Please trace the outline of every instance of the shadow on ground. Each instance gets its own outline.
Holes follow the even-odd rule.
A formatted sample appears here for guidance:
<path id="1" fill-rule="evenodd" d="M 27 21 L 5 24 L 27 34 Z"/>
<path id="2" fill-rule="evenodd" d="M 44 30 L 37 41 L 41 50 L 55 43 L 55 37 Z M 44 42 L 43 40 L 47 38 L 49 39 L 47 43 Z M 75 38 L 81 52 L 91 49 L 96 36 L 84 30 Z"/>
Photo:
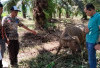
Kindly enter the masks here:
<path id="1" fill-rule="evenodd" d="M 26 47 L 32 47 L 30 46 L 34 47 L 36 45 L 41 45 L 43 43 L 52 42 L 50 41 L 55 41 L 59 40 L 59 39 L 61 32 L 60 30 L 52 30 L 48 32 L 38 33 L 36 34 L 38 35 L 35 35 L 31 33 L 27 32 L 28 33 L 23 33 L 25 34 L 21 37 L 20 44 L 21 46 Z"/>
<path id="2" fill-rule="evenodd" d="M 74 55 L 70 55 L 62 53 L 56 56 L 56 55 L 51 53 L 51 52 L 44 49 L 43 50 L 39 50 L 39 53 L 37 57 L 35 58 L 31 58 L 28 60 L 23 60 L 20 62 L 20 66 L 18 67 L 29 68 L 88 68 L 88 64 L 86 60 L 85 62 L 83 58 L 82 60 L 82 57 L 76 55 L 72 56 Z"/>

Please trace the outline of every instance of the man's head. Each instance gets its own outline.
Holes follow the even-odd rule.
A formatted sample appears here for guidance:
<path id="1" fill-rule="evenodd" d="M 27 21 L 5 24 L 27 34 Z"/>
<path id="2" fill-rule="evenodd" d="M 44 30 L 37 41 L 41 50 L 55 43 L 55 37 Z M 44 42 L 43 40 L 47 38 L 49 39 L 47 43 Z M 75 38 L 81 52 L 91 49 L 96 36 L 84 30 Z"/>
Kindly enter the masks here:
<path id="1" fill-rule="evenodd" d="M 0 16 L 2 14 L 3 10 L 3 6 L 0 2 Z"/>
<path id="2" fill-rule="evenodd" d="M 20 11 L 16 6 L 12 6 L 10 10 L 11 10 L 11 15 L 12 17 L 16 17 L 18 13 L 18 11 Z"/>
<path id="3" fill-rule="evenodd" d="M 87 16 L 93 16 L 95 12 L 95 8 L 93 4 L 92 3 L 88 3 L 85 7 L 84 10 Z"/>

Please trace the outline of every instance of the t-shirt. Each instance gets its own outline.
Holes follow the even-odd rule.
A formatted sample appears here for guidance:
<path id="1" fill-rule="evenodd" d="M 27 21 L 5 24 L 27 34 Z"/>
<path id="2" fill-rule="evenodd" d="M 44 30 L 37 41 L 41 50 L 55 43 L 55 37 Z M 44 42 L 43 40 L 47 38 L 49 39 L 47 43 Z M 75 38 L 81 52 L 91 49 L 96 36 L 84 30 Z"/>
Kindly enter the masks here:
<path id="1" fill-rule="evenodd" d="M 2 21 L 2 25 L 4 28 L 8 38 L 10 39 L 8 40 L 18 40 L 18 29 L 17 31 L 19 25 L 20 27 L 23 26 L 23 25 L 17 17 L 13 18 L 9 15 L 10 16 L 3 17 Z"/>
<path id="2" fill-rule="evenodd" d="M 89 31 L 86 35 L 86 42 L 92 43 L 96 43 L 98 40 L 99 36 L 99 32 L 100 20 L 100 14 L 99 13 L 95 13 L 89 20 L 88 25 Z"/>

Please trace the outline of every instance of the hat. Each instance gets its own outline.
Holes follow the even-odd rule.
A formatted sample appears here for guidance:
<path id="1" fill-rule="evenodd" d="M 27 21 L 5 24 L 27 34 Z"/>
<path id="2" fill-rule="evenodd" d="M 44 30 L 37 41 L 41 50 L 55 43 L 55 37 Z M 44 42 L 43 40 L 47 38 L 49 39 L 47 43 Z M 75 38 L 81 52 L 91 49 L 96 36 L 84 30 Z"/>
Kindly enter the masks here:
<path id="1" fill-rule="evenodd" d="M 13 11 L 20 11 L 16 6 L 12 6 L 10 10 Z"/>

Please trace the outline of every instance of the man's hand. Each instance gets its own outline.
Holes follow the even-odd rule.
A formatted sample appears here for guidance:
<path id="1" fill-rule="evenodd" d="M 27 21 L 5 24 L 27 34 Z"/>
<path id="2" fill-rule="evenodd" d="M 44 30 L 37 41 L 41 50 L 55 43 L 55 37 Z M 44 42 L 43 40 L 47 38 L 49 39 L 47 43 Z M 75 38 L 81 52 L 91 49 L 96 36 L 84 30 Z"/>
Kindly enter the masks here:
<path id="1" fill-rule="evenodd" d="M 96 46 L 94 47 L 96 50 L 100 50 L 100 44 L 96 44 L 98 45 L 94 45 Z"/>
<path id="2" fill-rule="evenodd" d="M 89 31 L 88 27 L 86 25 L 85 29 L 85 33 L 88 33 Z"/>
<path id="3" fill-rule="evenodd" d="M 2 33 L 2 39 L 4 39 L 4 35 Z"/>
<path id="4" fill-rule="evenodd" d="M 37 33 L 35 31 L 31 30 L 31 31 L 35 36 Z"/>
<path id="5" fill-rule="evenodd" d="M 9 45 L 9 39 L 7 37 L 6 43 Z"/>

